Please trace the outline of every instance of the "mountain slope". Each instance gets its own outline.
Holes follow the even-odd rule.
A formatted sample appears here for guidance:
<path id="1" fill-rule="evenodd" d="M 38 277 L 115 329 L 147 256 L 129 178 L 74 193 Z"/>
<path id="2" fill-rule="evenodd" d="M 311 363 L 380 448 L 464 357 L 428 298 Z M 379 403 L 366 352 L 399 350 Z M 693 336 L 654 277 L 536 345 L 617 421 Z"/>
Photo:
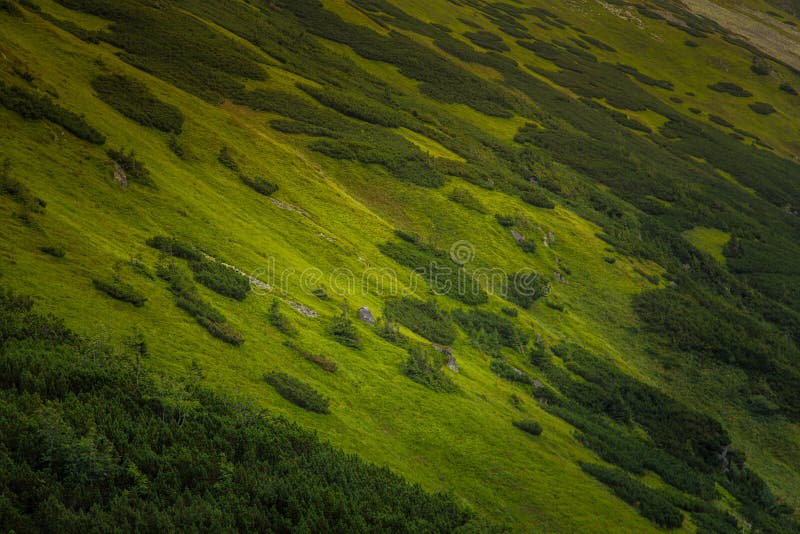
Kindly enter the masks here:
<path id="1" fill-rule="evenodd" d="M 41 308 L 63 316 L 71 328 L 114 345 L 136 330 L 148 341 L 147 367 L 170 376 L 185 376 L 196 362 L 213 390 L 239 395 L 431 490 L 445 490 L 489 519 L 519 531 L 655 530 L 655 515 L 627 504 L 624 492 L 582 463 L 619 465 L 650 488 L 673 487 L 664 507 L 680 514 L 683 530 L 726 531 L 724 514 L 764 531 L 788 529 L 791 516 L 771 492 L 794 506 L 800 494 L 798 408 L 799 285 L 797 97 L 784 87 L 800 87 L 797 72 L 673 3 L 514 5 L 473 2 L 278 2 L 170 3 L 51 0 L 1 4 L 2 87 L 24 91 L 2 100 L 2 155 L 9 163 L 3 175 L 0 284 L 38 296 Z M 460 372 L 450 371 L 436 354 L 428 375 L 455 385 L 456 392 L 436 392 L 408 378 L 409 345 L 384 331 L 387 322 L 427 351 L 431 341 L 451 345 Z M 178 257 L 180 243 L 260 279 L 241 301 L 217 293 L 229 287 L 197 273 L 219 271 Z M 300 379 L 330 400 L 328 415 L 297 408 L 263 378 L 275 370 Z M 454 273 L 485 277 L 481 292 L 468 295 L 411 272 L 431 258 Z M 105 136 L 104 144 L 53 111 L 41 119 L 29 110 L 37 95 L 48 98 Z M 508 294 L 505 277 L 526 269 L 540 274 L 533 299 Z M 361 348 L 347 347 L 348 334 L 331 334 L 345 306 Z M 140 307 L 109 297 L 95 281 L 147 298 Z M 138 180 L 129 159 L 109 156 L 108 149 L 130 151 L 150 172 Z M 541 422 L 543 433 L 533 438 L 511 424 L 524 418 Z M 382 320 L 376 329 L 357 320 L 354 310 L 366 305 Z M 96 80 L 116 76 L 134 83 L 102 92 Z M 437 307 L 405 306 L 390 305 L 412 293 Z M 225 321 L 208 311 L 186 313 L 190 299 L 212 305 Z M 156 235 L 179 240 L 160 250 L 146 244 Z M 494 327 L 510 322 L 521 338 L 506 338 Z M 455 340 L 434 326 L 449 322 L 453 311 Z M 492 311 L 468 323 L 457 312 Z M 599 443 L 610 434 L 624 437 L 605 450 Z M 320 355 L 336 364 L 334 374 L 319 366 Z M 537 246 L 525 251 L 510 229 Z M 518 377 L 530 376 L 546 386 L 537 388 Z"/>

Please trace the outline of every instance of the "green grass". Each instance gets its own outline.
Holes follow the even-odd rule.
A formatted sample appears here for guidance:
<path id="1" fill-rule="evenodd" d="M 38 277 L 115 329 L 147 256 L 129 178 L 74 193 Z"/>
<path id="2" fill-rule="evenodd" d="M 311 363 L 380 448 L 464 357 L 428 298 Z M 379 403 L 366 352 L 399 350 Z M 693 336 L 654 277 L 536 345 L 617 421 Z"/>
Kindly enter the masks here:
<path id="1" fill-rule="evenodd" d="M 145 334 L 151 354 L 145 365 L 172 376 L 184 377 L 195 360 L 214 388 L 240 395 L 319 433 L 336 446 L 394 470 L 427 489 L 452 491 L 460 501 L 515 530 L 646 532 L 656 528 L 577 464 L 600 461 L 574 438 L 574 428 L 543 410 L 522 388 L 493 374 L 488 359 L 462 332 L 452 345 L 461 373 L 442 370 L 460 391 L 441 395 L 406 378 L 400 371 L 408 352 L 389 343 L 354 318 L 363 347 L 354 351 L 335 342 L 325 327 L 346 299 L 351 310 L 367 305 L 374 312 L 383 309 L 386 294 L 376 288 L 363 292 L 333 284 L 328 276 L 344 268 L 361 275 L 366 269 L 400 269 L 402 289 L 412 286 L 412 274 L 379 252 L 377 245 L 393 239 L 394 228 L 415 231 L 446 252 L 455 241 L 468 240 L 476 250 L 472 266 L 495 266 L 511 272 L 530 266 L 552 280 L 553 271 L 571 270 L 564 283 L 551 280 L 553 296 L 567 311 L 560 312 L 538 301 L 515 321 L 547 341 L 572 340 L 611 357 L 624 371 L 720 418 L 761 475 L 794 504 L 800 504 L 800 432 L 795 424 L 754 420 L 740 405 L 726 401 L 747 383 L 743 373 L 696 361 L 666 368 L 648 337 L 635 333 L 641 326 L 630 306 L 632 296 L 653 286 L 643 275 L 660 277 L 662 266 L 617 252 L 598 236 L 603 229 L 558 200 L 555 210 L 537 209 L 506 193 L 482 189 L 457 178 L 440 191 L 394 181 L 383 168 L 329 159 L 307 150 L 303 142 L 265 126 L 276 114 L 260 113 L 229 103 L 215 107 L 123 63 L 108 45 L 91 46 L 46 23 L 20 25 L 0 12 L 3 39 L 15 45 L 3 51 L 34 74 L 38 89 L 57 89 L 60 104 L 84 114 L 88 122 L 109 136 L 107 146 L 132 148 L 150 171 L 155 188 L 116 185 L 103 148 L 90 146 L 46 124 L 28 122 L 0 107 L 2 155 L 12 160 L 12 174 L 47 203 L 46 213 L 33 215 L 34 227 L 16 218 L 17 204 L 0 196 L 0 284 L 39 296 L 41 308 L 63 315 L 70 326 L 88 335 L 121 339 L 135 327 Z M 748 79 L 750 59 L 718 38 L 703 40 L 703 54 L 723 57 L 757 99 L 774 103 L 782 113 L 761 118 L 743 104 L 733 106 L 709 89 L 704 55 L 681 44 L 687 35 L 658 21 L 645 20 L 664 40 L 659 42 L 593 3 L 586 14 L 548 3 L 547 7 L 620 52 L 592 51 L 602 58 L 632 65 L 654 77 L 674 81 L 677 95 L 695 91 L 677 110 L 695 106 L 753 132 L 784 153 L 796 148 L 784 133 L 800 120 L 800 112 L 777 87 Z M 237 348 L 213 338 L 176 305 L 163 280 L 141 277 L 125 263 L 134 255 L 152 269 L 160 254 L 144 243 L 152 235 L 175 235 L 246 272 L 266 278 L 269 265 L 295 271 L 284 287 L 265 295 L 255 290 L 241 303 L 198 286 L 201 296 L 220 310 L 246 341 Z M 93 96 L 90 80 L 109 70 L 141 79 L 158 99 L 180 109 L 186 118 L 179 139 L 190 155 L 181 161 L 167 147 L 168 135 L 138 125 Z M 416 105 L 438 123 L 465 124 L 507 143 L 531 117 L 496 118 L 457 104 L 441 105 L 420 94 L 415 82 L 398 73 L 393 66 L 361 59 L 341 44 L 326 45 L 392 86 L 398 102 Z M 280 304 L 297 332 L 297 344 L 310 354 L 326 354 L 337 363 L 334 376 L 283 344 L 289 338 L 266 319 L 274 297 L 307 305 L 322 316 L 309 318 Z M 293 405 L 262 380 L 264 374 L 282 371 L 303 381 L 330 401 L 330 414 L 313 413 Z M 248 187 L 216 161 L 221 146 L 236 147 L 237 159 L 251 173 L 279 186 L 274 198 L 303 212 L 285 210 Z M 417 0 L 402 4 L 410 14 L 445 24 L 457 16 L 475 20 L 495 33 L 492 23 L 467 6 Z M 140 309 L 93 290 L 92 278 L 107 277 L 117 267 L 148 300 Z M 691 244 L 724 264 L 722 249 L 730 235 L 714 228 L 697 227 L 683 234 Z M 536 254 L 525 254 L 493 213 L 521 213 L 528 222 L 522 232 L 537 244 Z M 429 137 L 401 128 L 401 135 L 431 155 L 461 161 L 466 159 Z M 512 393 L 524 398 L 525 418 L 540 422 L 545 431 L 534 440 L 511 423 L 523 418 L 508 400 Z M 299 272 L 317 268 L 332 299 L 324 302 L 305 290 Z M 93 30 L 105 22 L 67 9 L 48 0 L 41 8 Z M 300 76 L 274 64 L 264 87 L 291 90 Z M 448 196 L 453 187 L 464 188 L 488 209 L 484 213 L 455 206 Z M 325 3 L 358 24 L 379 27 L 348 3 L 333 0 Z M 536 63 L 533 54 L 512 42 L 510 55 L 522 63 Z M 509 352 L 510 363 L 543 380 L 522 356 Z M 645 111 L 635 116 L 655 129 L 665 118 Z M 57 261 L 39 250 L 55 244 L 68 252 Z M 508 303 L 493 295 L 485 308 L 498 313 Z M 453 300 L 439 299 L 444 310 L 464 306 Z M 418 280 L 417 297 L 427 299 L 427 286 Z M 541 241 L 549 230 L 557 239 L 548 247 Z M 13 80 L 8 70 L 0 70 L 0 80 Z M 693 531 L 688 518 L 682 531 Z"/>
<path id="2" fill-rule="evenodd" d="M 720 263 L 724 265 L 726 260 L 723 254 L 723 249 L 730 239 L 730 234 L 714 228 L 696 227 L 687 231 L 683 234 L 690 243 L 703 252 L 707 253 Z"/>

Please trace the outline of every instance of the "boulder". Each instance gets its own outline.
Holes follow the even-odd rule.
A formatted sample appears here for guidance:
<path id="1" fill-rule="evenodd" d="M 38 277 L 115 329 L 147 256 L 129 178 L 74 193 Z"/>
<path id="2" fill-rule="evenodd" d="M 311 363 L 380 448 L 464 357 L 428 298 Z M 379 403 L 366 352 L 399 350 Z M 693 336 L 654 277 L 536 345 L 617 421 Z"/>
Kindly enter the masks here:
<path id="1" fill-rule="evenodd" d="M 370 326 L 374 326 L 376 321 L 374 316 L 367 306 L 362 306 L 358 311 L 358 315 L 359 319 Z"/>
<path id="2" fill-rule="evenodd" d="M 519 243 L 523 242 L 525 239 L 524 235 L 514 229 L 511 229 L 511 233 L 516 242 Z"/>

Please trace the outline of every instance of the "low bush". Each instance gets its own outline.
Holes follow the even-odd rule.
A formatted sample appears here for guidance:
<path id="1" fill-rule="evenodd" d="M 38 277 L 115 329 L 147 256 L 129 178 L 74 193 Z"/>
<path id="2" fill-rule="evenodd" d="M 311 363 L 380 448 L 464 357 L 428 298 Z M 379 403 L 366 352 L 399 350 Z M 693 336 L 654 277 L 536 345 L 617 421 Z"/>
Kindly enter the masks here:
<path id="1" fill-rule="evenodd" d="M 361 342 L 360 337 L 356 328 L 349 316 L 349 311 L 347 307 L 343 307 L 341 314 L 333 319 L 329 327 L 329 331 L 332 337 L 339 343 L 345 346 L 356 349 L 361 348 Z"/>
<path id="2" fill-rule="evenodd" d="M 489 311 L 477 309 L 468 310 L 456 309 L 451 314 L 454 321 L 466 332 L 472 337 L 482 331 L 486 333 L 494 334 L 503 347 L 516 348 L 523 346 L 528 342 L 527 337 L 521 330 L 516 327 L 512 321 L 502 316 Z"/>
<path id="3" fill-rule="evenodd" d="M 449 345 L 455 341 L 457 334 L 454 324 L 446 312 L 439 310 L 435 300 L 422 301 L 412 297 L 403 297 L 386 300 L 384 315 L 389 320 L 398 322 L 418 334 L 434 342 Z"/>
<path id="4" fill-rule="evenodd" d="M 517 317 L 518 315 L 518 311 L 516 308 L 510 307 L 503 307 L 501 310 L 504 314 L 510 317 Z"/>
<path id="5" fill-rule="evenodd" d="M 40 251 L 47 254 L 57 258 L 61 258 L 65 257 L 66 253 L 64 249 L 60 247 L 54 246 L 41 246 Z"/>
<path id="6" fill-rule="evenodd" d="M 105 136 L 88 124 L 83 117 L 69 111 L 44 96 L 34 95 L 17 86 L 7 86 L 0 80 L 0 105 L 17 113 L 24 118 L 30 120 L 37 120 L 46 119 L 55 124 L 59 125 L 79 138 L 97 145 L 105 144 Z"/>
<path id="7" fill-rule="evenodd" d="M 177 134 L 181 131 L 184 119 L 180 110 L 174 106 L 165 103 L 157 99 L 145 84 L 131 77 L 120 75 L 103 75 L 94 79 L 91 84 L 99 97 L 119 112 L 142 125 Z"/>
<path id="8" fill-rule="evenodd" d="M 451 200 L 462 205 L 466 208 L 481 213 L 488 213 L 482 202 L 471 194 L 466 188 L 456 187 L 451 192 L 449 196 L 450 200 Z"/>
<path id="9" fill-rule="evenodd" d="M 508 276 L 502 296 L 505 299 L 525 309 L 529 309 L 535 301 L 549 294 L 550 290 L 550 285 L 542 276 L 535 272 L 519 271 Z"/>
<path id="10" fill-rule="evenodd" d="M 736 97 L 744 98 L 754 96 L 750 92 L 735 84 L 730 82 L 718 82 L 708 86 L 711 90 L 722 93 L 726 93 Z"/>
<path id="11" fill-rule="evenodd" d="M 154 236 L 146 241 L 147 245 L 160 251 L 172 256 L 192 261 L 202 261 L 205 257 L 201 251 L 191 244 L 181 241 L 174 237 L 158 236 Z"/>
<path id="12" fill-rule="evenodd" d="M 29 188 L 23 184 L 18 180 L 11 176 L 11 164 L 10 160 L 6 158 L 0 165 L 0 195 L 5 195 L 10 197 L 16 202 L 22 205 L 27 212 L 38 213 L 43 213 L 46 207 L 45 201 L 33 195 Z"/>
<path id="13" fill-rule="evenodd" d="M 322 354 L 312 353 L 291 342 L 287 341 L 283 344 L 297 353 L 306 360 L 329 373 L 335 373 L 337 369 L 337 364 Z"/>
<path id="14" fill-rule="evenodd" d="M 224 166 L 237 174 L 241 173 L 239 166 L 232 154 L 230 149 L 226 146 L 223 146 L 220 150 L 217 158 L 219 162 Z"/>
<path id="15" fill-rule="evenodd" d="M 329 414 L 329 400 L 325 398 L 309 385 L 285 373 L 279 372 L 272 372 L 264 376 L 265 381 L 273 387 L 282 397 L 296 405 L 306 410 L 318 413 L 325 414 Z"/>
<path id="16" fill-rule="evenodd" d="M 278 189 L 277 185 L 262 178 L 257 176 L 252 177 L 248 177 L 244 174 L 240 174 L 240 180 L 248 186 L 257 192 L 265 196 L 270 196 L 275 193 Z"/>
<path id="17" fill-rule="evenodd" d="M 124 172 L 129 181 L 135 182 L 147 185 L 152 185 L 152 180 L 150 177 L 150 172 L 144 164 L 144 163 L 136 159 L 134 150 L 132 149 L 127 153 L 122 149 L 118 150 L 112 149 L 108 149 L 107 154 Z"/>
<path id="18" fill-rule="evenodd" d="M 763 102 L 756 102 L 749 105 L 750 109 L 756 113 L 763 115 L 767 115 L 775 113 L 777 111 L 771 104 Z"/>
<path id="19" fill-rule="evenodd" d="M 537 188 L 524 192 L 519 196 L 524 202 L 537 207 L 548 209 L 553 209 L 556 205 L 543 190 L 539 188 Z"/>
<path id="20" fill-rule="evenodd" d="M 709 116 L 709 120 L 721 126 L 730 128 L 734 128 L 734 125 L 723 118 L 719 116 L 714 114 L 710 114 Z"/>
<path id="21" fill-rule="evenodd" d="M 512 425 L 519 429 L 532 435 L 537 436 L 541 435 L 543 430 L 541 424 L 536 421 L 528 419 L 523 420 L 518 420 L 512 421 Z"/>
<path id="22" fill-rule="evenodd" d="M 637 509 L 642 516 L 662 527 L 671 529 L 680 527 L 683 523 L 683 515 L 679 509 L 673 505 L 663 492 L 649 488 L 642 483 L 628 476 L 625 472 L 618 469 L 611 469 L 599 465 L 581 462 L 580 466 L 583 470 L 611 488 L 618 497 Z"/>
<path id="23" fill-rule="evenodd" d="M 798 92 L 791 84 L 784 82 L 779 87 L 780 90 L 794 96 L 798 95 Z"/>
<path id="24" fill-rule="evenodd" d="M 495 214 L 495 218 L 500 225 L 504 227 L 510 227 L 514 226 L 515 222 L 515 217 L 511 215 L 505 215 L 497 213 Z"/>
<path id="25" fill-rule="evenodd" d="M 296 334 L 296 330 L 288 318 L 281 310 L 279 300 L 275 297 L 272 301 L 268 315 L 268 320 L 270 324 L 286 335 L 293 336 Z"/>
<path id="26" fill-rule="evenodd" d="M 475 44 L 485 49 L 500 52 L 509 51 L 509 46 L 505 43 L 501 37 L 487 31 L 481 30 L 482 31 L 468 32 L 463 35 Z"/>
<path id="27" fill-rule="evenodd" d="M 442 367 L 441 355 L 433 349 L 418 344 L 414 344 L 408 348 L 409 356 L 402 368 L 403 373 L 412 380 L 434 391 L 447 393 L 457 391 L 457 387 L 444 373 Z"/>
<path id="28" fill-rule="evenodd" d="M 528 374 L 514 367 L 502 359 L 496 358 L 490 362 L 490 370 L 500 377 L 509 381 L 525 384 L 532 384 L 533 380 Z"/>
<path id="29" fill-rule="evenodd" d="M 238 300 L 244 300 L 251 288 L 248 278 L 233 269 L 218 262 L 205 258 L 199 260 L 191 261 L 188 265 L 194 273 L 195 280 L 203 285 L 220 294 Z"/>
<path id="30" fill-rule="evenodd" d="M 116 278 L 109 280 L 92 279 L 95 288 L 105 293 L 109 296 L 118 300 L 132 304 L 137 307 L 143 306 L 148 299 L 132 286 Z"/>
<path id="31" fill-rule="evenodd" d="M 532 254 L 536 253 L 537 247 L 535 241 L 531 239 L 526 239 L 519 242 L 518 243 L 519 248 L 523 250 L 525 253 Z"/>
<path id="32" fill-rule="evenodd" d="M 409 338 L 400 332 L 399 327 L 387 319 L 384 318 L 374 331 L 379 335 L 379 336 L 393 344 L 403 347 L 409 346 Z"/>
<path id="33" fill-rule="evenodd" d="M 763 58 L 759 56 L 754 56 L 752 61 L 751 68 L 752 72 L 758 75 L 765 76 L 770 74 L 771 70 L 768 62 Z"/>
<path id="34" fill-rule="evenodd" d="M 198 323 L 202 326 L 214 337 L 234 346 L 239 346 L 243 344 L 244 340 L 242 336 L 229 324 L 226 322 L 217 322 L 210 319 L 204 315 L 198 315 L 197 318 Z"/>

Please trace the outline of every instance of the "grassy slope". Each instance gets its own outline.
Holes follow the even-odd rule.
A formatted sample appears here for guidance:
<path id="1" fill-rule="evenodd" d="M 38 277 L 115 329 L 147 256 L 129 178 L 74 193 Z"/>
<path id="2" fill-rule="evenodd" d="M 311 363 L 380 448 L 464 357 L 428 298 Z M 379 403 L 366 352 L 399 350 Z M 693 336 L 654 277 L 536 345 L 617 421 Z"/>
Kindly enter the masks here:
<path id="1" fill-rule="evenodd" d="M 407 186 L 386 177 L 383 170 L 330 160 L 307 152 L 294 138 L 278 134 L 265 126 L 269 116 L 229 105 L 214 107 L 123 64 L 108 46 L 90 46 L 33 17 L 24 26 L 0 13 L 3 55 L 21 60 L 36 77 L 56 87 L 64 106 L 85 113 L 90 123 L 109 135 L 109 146 L 132 147 L 153 171 L 158 189 L 116 186 L 103 151 L 63 134 L 53 141 L 53 128 L 0 110 L 2 155 L 14 162 L 12 173 L 48 202 L 47 214 L 35 217 L 37 228 L 26 227 L 12 215 L 18 206 L 0 196 L 0 270 L 3 284 L 44 297 L 42 308 L 56 310 L 79 330 L 118 338 L 135 326 L 146 334 L 156 368 L 181 375 L 195 359 L 214 386 L 259 400 L 266 407 L 314 429 L 340 447 L 395 470 L 431 489 L 448 489 L 473 506 L 522 530 L 574 531 L 599 530 L 642 532 L 654 527 L 577 467 L 576 461 L 594 457 L 574 441 L 571 427 L 525 400 L 525 410 L 546 427 L 543 435 L 535 440 L 511 427 L 510 420 L 519 416 L 507 399 L 515 389 L 489 372 L 487 359 L 461 338 L 454 347 L 462 373 L 454 378 L 464 393 L 447 396 L 431 393 L 400 375 L 398 368 L 405 354 L 359 326 L 366 347 L 357 353 L 336 345 L 324 333 L 324 320 L 292 315 L 304 347 L 330 355 L 341 367 L 336 376 L 325 374 L 281 345 L 284 338 L 264 320 L 271 299 L 252 295 L 241 305 L 202 289 L 244 335 L 246 344 L 237 350 L 211 338 L 174 304 L 162 281 L 149 281 L 123 266 L 121 276 L 141 289 L 150 300 L 138 310 L 105 297 L 91 287 L 91 277 L 111 274 L 115 264 L 137 254 L 150 266 L 158 256 L 143 243 L 151 234 L 170 233 L 186 237 L 248 272 L 275 260 L 278 269 L 317 267 L 327 273 L 340 266 L 359 272 L 365 267 L 396 266 L 376 250 L 396 226 L 418 231 L 444 248 L 460 238 L 474 243 L 478 261 L 510 269 L 530 265 L 548 274 L 556 269 L 556 253 L 573 271 L 566 284 L 555 284 L 555 296 L 567 306 L 564 314 L 538 304 L 524 320 L 550 339 L 573 339 L 614 356 L 631 374 L 663 386 L 676 379 L 675 391 L 731 422 L 734 436 L 783 496 L 800 495 L 798 474 L 779 467 L 798 459 L 796 428 L 790 425 L 758 425 L 760 432 L 747 438 L 745 430 L 753 420 L 715 395 L 703 398 L 697 393 L 721 380 L 707 368 L 687 366 L 669 373 L 645 356 L 646 343 L 628 335 L 637 324 L 628 302 L 631 295 L 651 285 L 633 267 L 655 274 L 660 269 L 622 256 L 612 265 L 604 262 L 606 244 L 594 235 L 600 229 L 562 208 L 549 212 L 525 206 L 516 199 L 463 184 L 491 210 L 485 216 L 449 202 L 445 192 Z M 717 94 L 703 89 L 708 75 L 695 57 L 688 66 L 667 61 L 645 62 L 637 51 L 663 48 L 646 31 L 632 39 L 606 12 L 597 7 L 591 14 L 564 12 L 564 16 L 581 17 L 579 24 L 619 49 L 623 58 L 649 74 L 674 81 L 680 90 L 694 90 L 700 106 L 762 136 L 768 143 L 785 150 L 794 148 L 779 136 L 784 126 L 797 118 L 797 108 L 763 119 L 742 105 L 733 108 Z M 124 118 L 93 97 L 88 81 L 103 70 L 98 61 L 115 72 L 130 73 L 145 81 L 158 97 L 181 108 L 188 119 L 181 140 L 195 157 L 182 163 L 166 147 L 166 138 Z M 287 403 L 262 381 L 261 376 L 274 368 L 297 374 L 333 400 L 329 417 L 308 413 Z M 285 211 L 249 190 L 215 161 L 222 144 L 232 146 L 245 166 L 280 184 L 279 200 L 302 207 L 308 215 Z M 531 219 L 531 239 L 551 229 L 558 239 L 552 249 L 542 246 L 532 259 L 519 251 L 508 232 L 495 223 L 491 213 L 521 211 Z M 523 121 L 489 118 L 458 106 L 439 106 L 498 136 L 510 138 Z M 454 8 L 449 3 L 408 2 L 407 10 L 428 20 L 448 21 Z M 289 296 L 332 317 L 341 298 L 325 303 L 302 291 L 295 278 L 289 285 Z M 382 309 L 379 295 L 359 295 L 349 299 L 351 305 Z M 67 258 L 55 259 L 38 252 L 38 247 L 52 243 L 65 247 Z M 686 35 L 665 27 L 666 49 L 683 51 L 678 44 Z M 778 106 L 779 91 L 754 85 L 749 89 Z M 272 68 L 270 85 L 293 83 L 294 76 Z M 419 99 L 412 84 L 396 73 L 398 88 Z M 735 55 L 725 44 L 704 44 L 709 53 Z M 734 68 L 745 76 L 750 64 L 737 55 Z M 700 377 L 690 387 L 681 381 L 694 370 Z M 72 14 L 77 23 L 90 27 L 82 15 Z M 374 72 L 394 70 L 386 65 L 373 65 Z M 347 7 L 354 22 L 364 19 Z"/>

